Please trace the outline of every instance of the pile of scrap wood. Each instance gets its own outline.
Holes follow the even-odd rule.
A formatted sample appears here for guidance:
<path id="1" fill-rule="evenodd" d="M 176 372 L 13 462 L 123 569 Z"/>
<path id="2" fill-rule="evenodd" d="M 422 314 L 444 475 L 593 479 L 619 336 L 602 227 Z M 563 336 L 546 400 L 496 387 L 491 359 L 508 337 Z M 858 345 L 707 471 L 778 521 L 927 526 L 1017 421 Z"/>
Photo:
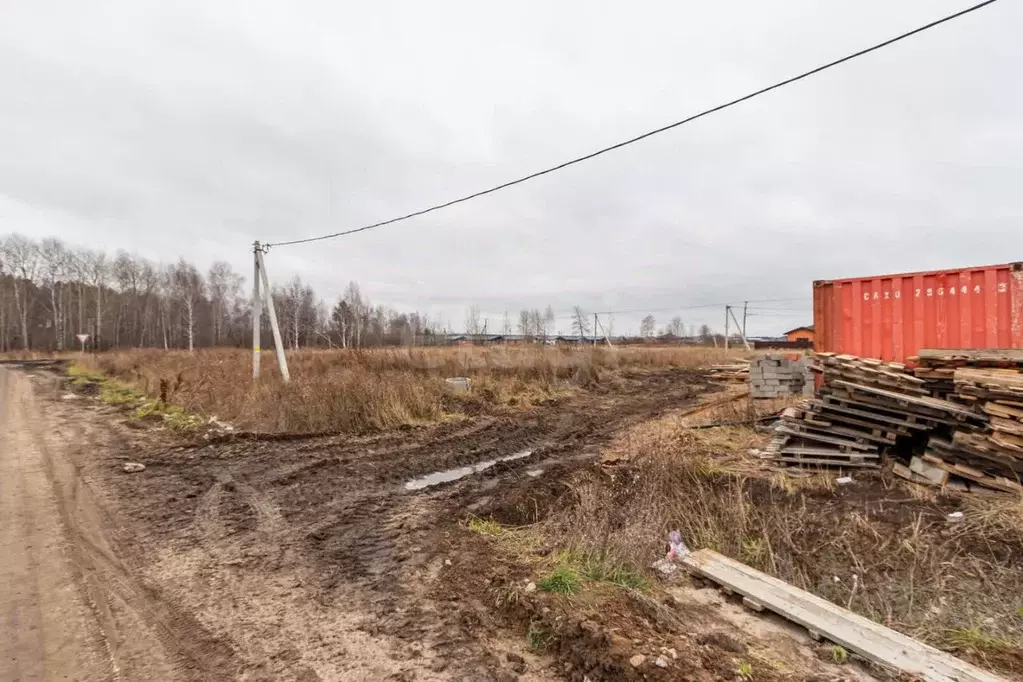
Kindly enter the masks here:
<path id="1" fill-rule="evenodd" d="M 706 368 L 708 372 L 716 379 L 728 381 L 740 381 L 744 382 L 748 380 L 750 369 L 750 365 L 748 361 L 744 361 L 731 364 L 712 365 Z"/>
<path id="2" fill-rule="evenodd" d="M 975 414 L 984 416 L 983 422 L 974 428 L 958 427 L 950 432 L 931 434 L 924 455 L 911 459 L 910 466 L 913 480 L 962 488 L 964 482 L 978 483 L 986 487 L 1015 492 L 1023 491 L 1019 481 L 1023 478 L 1023 351 L 1003 350 L 921 350 L 915 375 L 926 380 L 926 387 L 932 392 L 969 407 Z"/>
<path id="3" fill-rule="evenodd" d="M 902 364 L 828 353 L 816 354 L 814 370 L 822 375 L 821 388 L 816 396 L 784 411 L 775 438 L 762 457 L 788 465 L 858 467 L 879 467 L 883 456 L 891 457 L 895 474 L 916 482 L 967 490 L 976 485 L 999 490 L 1023 492 L 1023 385 L 1023 351 L 921 351 L 918 368 L 911 371 Z"/>

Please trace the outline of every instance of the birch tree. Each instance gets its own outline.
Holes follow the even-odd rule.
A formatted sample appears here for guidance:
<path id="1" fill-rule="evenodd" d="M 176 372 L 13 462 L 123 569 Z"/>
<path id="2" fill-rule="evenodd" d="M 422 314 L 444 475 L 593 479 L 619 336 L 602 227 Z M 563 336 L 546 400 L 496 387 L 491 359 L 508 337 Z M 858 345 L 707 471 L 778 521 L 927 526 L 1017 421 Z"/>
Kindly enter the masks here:
<path id="1" fill-rule="evenodd" d="M 182 322 L 184 326 L 188 349 L 190 352 L 194 351 L 195 329 L 195 317 L 196 307 L 204 291 L 204 285 L 202 277 L 195 266 L 181 259 L 171 272 L 171 279 L 174 296 L 180 303 L 182 307 Z"/>
<path id="2" fill-rule="evenodd" d="M 7 269 L 11 272 L 15 306 L 17 310 L 20 326 L 20 337 L 22 348 L 27 351 L 30 347 L 29 322 L 29 312 L 33 305 L 37 291 L 35 282 L 40 266 L 40 251 L 35 242 L 21 235 L 14 234 L 7 237 L 0 246 L 0 253 L 7 265 Z"/>

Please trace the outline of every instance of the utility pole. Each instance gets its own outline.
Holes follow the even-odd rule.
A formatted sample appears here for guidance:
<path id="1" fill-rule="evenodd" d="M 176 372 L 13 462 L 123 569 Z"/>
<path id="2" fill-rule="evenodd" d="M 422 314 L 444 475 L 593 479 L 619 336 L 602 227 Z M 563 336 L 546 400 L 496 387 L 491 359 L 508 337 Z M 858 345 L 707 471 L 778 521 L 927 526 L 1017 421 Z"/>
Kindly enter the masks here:
<path id="1" fill-rule="evenodd" d="M 729 345 L 729 328 L 730 306 L 726 305 L 725 308 L 725 321 L 724 344 L 724 350 L 728 351 Z"/>
<path id="2" fill-rule="evenodd" d="M 259 253 L 261 253 L 261 246 L 259 241 L 255 241 L 253 245 L 254 270 L 252 299 L 251 303 L 252 309 L 252 321 L 253 325 L 252 334 L 253 363 L 252 367 L 253 379 L 258 379 L 260 375 L 260 339 L 261 317 Z"/>
<path id="3" fill-rule="evenodd" d="M 614 350 L 614 347 L 607 333 L 602 324 L 598 322 L 601 332 L 604 336 L 604 338 L 607 343 L 608 347 Z M 594 331 L 595 338 L 596 336 L 596 328 Z"/>
<path id="4" fill-rule="evenodd" d="M 742 328 L 742 335 L 745 341 L 746 335 L 746 328 L 748 305 L 748 301 L 744 301 L 743 311 Z M 747 344 L 747 350 L 749 345 Z"/>
<path id="5" fill-rule="evenodd" d="M 290 382 L 290 376 L 272 296 L 272 292 L 266 271 L 261 249 L 256 251 L 256 257 L 257 261 L 256 268 L 261 279 L 266 300 L 267 309 L 274 340 L 277 358 L 282 377 L 285 383 Z"/>
<path id="6" fill-rule="evenodd" d="M 598 341 L 597 333 L 598 321 L 598 315 L 595 311 L 594 315 L 593 338 L 593 345 L 596 346 Z"/>
<path id="7" fill-rule="evenodd" d="M 742 340 L 747 351 L 751 350 L 750 345 L 746 338 L 744 330 L 742 331 L 738 321 L 736 318 L 734 313 L 730 307 L 729 307 L 728 311 L 731 315 L 732 318 L 735 323 L 737 328 L 740 332 Z M 727 317 L 726 320 L 727 323 Z"/>

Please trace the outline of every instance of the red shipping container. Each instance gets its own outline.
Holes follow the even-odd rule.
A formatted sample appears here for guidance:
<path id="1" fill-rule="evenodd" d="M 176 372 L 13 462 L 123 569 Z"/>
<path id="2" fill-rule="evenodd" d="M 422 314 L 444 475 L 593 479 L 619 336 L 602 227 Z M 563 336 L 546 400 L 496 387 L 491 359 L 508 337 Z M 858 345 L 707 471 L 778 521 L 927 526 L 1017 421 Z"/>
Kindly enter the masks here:
<path id="1" fill-rule="evenodd" d="M 814 282 L 814 350 L 842 353 L 902 362 L 923 348 L 993 348 L 1014 349 L 1023 348 L 1023 262 L 1002 265 Z"/>

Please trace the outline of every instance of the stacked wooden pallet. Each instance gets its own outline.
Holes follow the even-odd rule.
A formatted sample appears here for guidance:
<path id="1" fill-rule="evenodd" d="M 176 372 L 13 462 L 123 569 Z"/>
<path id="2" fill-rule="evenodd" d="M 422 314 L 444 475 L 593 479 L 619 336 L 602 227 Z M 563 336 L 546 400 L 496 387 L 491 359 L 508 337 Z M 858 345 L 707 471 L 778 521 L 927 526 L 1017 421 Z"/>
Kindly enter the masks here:
<path id="1" fill-rule="evenodd" d="M 926 381 L 910 374 L 903 365 L 845 355 L 822 353 L 816 356 L 814 369 L 823 375 L 823 386 L 817 396 L 785 411 L 775 437 L 764 455 L 768 459 L 789 464 L 820 466 L 878 467 L 883 454 L 915 442 L 925 442 L 929 434 L 959 426 L 972 431 L 984 420 L 969 407 L 929 396 Z"/>
<path id="2" fill-rule="evenodd" d="M 819 353 L 814 356 L 814 371 L 825 374 L 825 380 L 840 379 L 859 385 L 870 386 L 909 394 L 929 395 L 925 380 L 914 376 L 908 373 L 904 364 L 846 355 L 838 355 L 831 353 Z"/>
<path id="3" fill-rule="evenodd" d="M 917 356 L 910 359 L 919 366 L 913 371 L 916 377 L 925 381 L 925 386 L 931 395 L 956 401 L 962 399 L 956 388 L 955 375 L 956 370 L 961 368 L 984 369 L 993 369 L 998 368 L 1019 371 L 1023 366 L 1023 350 L 1005 350 L 991 349 L 974 350 L 924 349 Z"/>
<path id="4" fill-rule="evenodd" d="M 764 454 L 764 458 L 787 464 L 811 466 L 879 467 L 881 445 L 894 443 L 894 433 L 879 429 L 863 428 L 846 420 L 847 415 L 831 413 L 824 410 L 820 401 L 805 400 L 795 407 L 790 407 L 783 411 L 781 420 L 775 429 L 776 435 Z"/>
<path id="5" fill-rule="evenodd" d="M 979 484 L 988 488 L 1013 492 L 1023 492 L 1020 482 L 1023 478 L 1023 351 L 922 351 L 921 360 L 930 370 L 943 372 L 940 382 L 930 379 L 927 386 L 935 393 L 947 392 L 947 375 L 951 374 L 952 388 L 949 398 L 971 407 L 977 414 L 985 417 L 985 424 L 972 429 L 958 427 L 949 436 L 937 435 L 931 436 L 925 455 L 912 460 L 910 466 L 916 474 L 924 476 L 934 485 L 960 485 L 960 478 L 970 485 Z"/>

